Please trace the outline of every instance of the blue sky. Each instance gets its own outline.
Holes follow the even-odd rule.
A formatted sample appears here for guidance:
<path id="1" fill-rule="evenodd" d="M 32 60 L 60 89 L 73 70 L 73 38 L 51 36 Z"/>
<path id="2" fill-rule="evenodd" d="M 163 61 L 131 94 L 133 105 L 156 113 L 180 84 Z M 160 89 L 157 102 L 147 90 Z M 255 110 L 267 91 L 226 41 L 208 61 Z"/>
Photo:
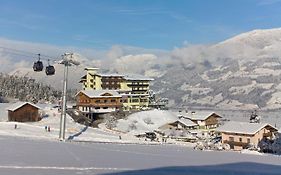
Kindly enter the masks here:
<path id="1" fill-rule="evenodd" d="M 43 1 L 33 0 L 0 0 L 0 37 L 13 40 L 50 44 L 60 46 L 70 46 L 84 48 L 107 49 L 114 45 L 125 45 L 151 49 L 156 49 L 171 50 L 176 47 L 180 47 L 186 44 L 209 44 L 221 41 L 241 33 L 255 29 L 264 29 L 281 27 L 281 0 L 78 0 L 47 0 Z"/>

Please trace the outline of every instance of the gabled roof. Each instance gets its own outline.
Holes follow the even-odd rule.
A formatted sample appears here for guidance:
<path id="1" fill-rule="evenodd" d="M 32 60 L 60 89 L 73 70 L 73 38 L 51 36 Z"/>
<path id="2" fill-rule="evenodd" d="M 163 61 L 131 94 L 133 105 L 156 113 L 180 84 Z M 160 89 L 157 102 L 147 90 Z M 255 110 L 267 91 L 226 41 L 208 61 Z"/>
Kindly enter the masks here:
<path id="1" fill-rule="evenodd" d="M 96 74 L 88 73 L 92 76 L 96 76 L 100 77 L 102 75 L 95 73 Z"/>
<path id="2" fill-rule="evenodd" d="M 87 77 L 87 75 L 85 75 L 80 78 L 81 79 L 86 79 Z"/>
<path id="3" fill-rule="evenodd" d="M 76 96 L 80 93 L 82 93 L 89 97 L 90 98 L 105 97 L 121 97 L 121 95 L 119 95 L 117 91 L 113 90 L 83 90 L 79 91 L 76 95 Z M 108 95 L 109 94 L 111 95 Z"/>
<path id="4" fill-rule="evenodd" d="M 35 108 L 40 109 L 42 109 L 40 107 L 32 103 L 28 102 L 17 102 L 13 104 L 6 109 L 10 111 L 15 111 L 25 105 L 28 104 L 35 107 Z"/>
<path id="5" fill-rule="evenodd" d="M 200 120 L 205 120 L 211 116 L 211 115 L 215 114 L 216 117 L 221 118 L 220 116 L 213 112 L 207 111 L 200 111 L 196 112 L 191 112 L 183 115 L 184 118 L 187 118 L 193 120 L 198 120 L 202 121 Z"/>
<path id="6" fill-rule="evenodd" d="M 277 131 L 278 130 L 274 127 L 267 123 L 254 123 L 242 122 L 230 121 L 221 126 L 216 129 L 216 131 L 223 132 L 232 133 L 247 134 L 252 135 L 256 133 L 261 130 L 261 129 L 265 127 L 269 127 L 273 129 L 275 131 Z"/>
<path id="7" fill-rule="evenodd" d="M 172 122 L 167 123 L 159 127 L 159 128 L 163 128 L 162 127 L 167 125 L 168 123 L 168 125 L 175 124 L 177 122 L 181 123 L 186 126 L 189 127 L 193 126 L 197 126 L 198 124 L 195 123 L 190 120 L 191 119 L 179 118 L 181 119 L 176 119 Z"/>
<path id="8" fill-rule="evenodd" d="M 86 76 L 85 74 L 82 78 L 81 76 L 79 83 L 85 82 L 86 80 Z"/>
<path id="9" fill-rule="evenodd" d="M 189 119 L 184 118 L 180 118 L 182 119 L 178 119 L 178 120 L 174 122 L 178 122 L 177 121 L 185 125 L 186 126 L 195 126 L 199 125 L 193 122 Z"/>

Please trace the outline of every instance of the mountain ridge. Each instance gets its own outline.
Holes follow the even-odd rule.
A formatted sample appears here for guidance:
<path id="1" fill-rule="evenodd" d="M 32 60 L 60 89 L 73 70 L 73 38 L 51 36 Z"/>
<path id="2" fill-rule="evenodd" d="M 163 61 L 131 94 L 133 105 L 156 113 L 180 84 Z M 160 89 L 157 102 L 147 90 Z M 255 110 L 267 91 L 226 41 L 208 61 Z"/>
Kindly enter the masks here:
<path id="1" fill-rule="evenodd" d="M 150 64 L 145 66 L 142 73 L 155 79 L 150 87 L 163 97 L 170 98 L 170 105 L 174 107 L 190 106 L 236 109 L 277 109 L 281 108 L 281 66 L 279 58 L 281 54 L 281 28 L 274 28 L 276 29 L 255 30 L 238 35 L 216 44 L 206 46 L 194 47 L 189 46 L 177 49 L 169 54 L 170 60 L 163 62 L 160 57 L 151 56 Z M 82 86 L 77 83 L 81 76 L 85 73 L 81 65 L 70 71 L 70 85 L 78 88 Z M 63 71 L 62 67 L 57 67 L 59 76 L 55 79 L 49 78 L 50 79 L 42 78 L 43 74 L 39 76 L 39 80 L 52 85 L 57 81 L 57 87 L 61 87 L 60 82 L 62 79 Z M 110 61 L 106 67 L 114 67 L 114 61 Z M 28 74 L 34 78 L 38 75 L 33 72 Z M 20 68 L 17 73 L 17 75 L 21 75 Z M 126 65 L 126 62 L 121 63 Z"/>

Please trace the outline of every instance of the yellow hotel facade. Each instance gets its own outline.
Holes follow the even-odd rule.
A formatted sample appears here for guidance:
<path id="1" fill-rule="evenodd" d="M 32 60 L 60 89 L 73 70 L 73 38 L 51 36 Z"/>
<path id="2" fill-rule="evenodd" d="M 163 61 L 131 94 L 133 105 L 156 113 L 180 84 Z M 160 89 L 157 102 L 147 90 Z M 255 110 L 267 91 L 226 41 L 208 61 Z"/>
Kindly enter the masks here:
<path id="1" fill-rule="evenodd" d="M 85 68 L 86 72 L 85 76 L 81 77 L 80 83 L 82 83 L 83 90 L 114 90 L 118 92 L 122 97 L 123 110 L 137 110 L 144 109 L 148 108 L 149 100 L 149 92 L 150 82 L 154 79 L 138 75 L 133 75 L 111 74 L 104 74 L 98 73 L 98 68 Z"/>

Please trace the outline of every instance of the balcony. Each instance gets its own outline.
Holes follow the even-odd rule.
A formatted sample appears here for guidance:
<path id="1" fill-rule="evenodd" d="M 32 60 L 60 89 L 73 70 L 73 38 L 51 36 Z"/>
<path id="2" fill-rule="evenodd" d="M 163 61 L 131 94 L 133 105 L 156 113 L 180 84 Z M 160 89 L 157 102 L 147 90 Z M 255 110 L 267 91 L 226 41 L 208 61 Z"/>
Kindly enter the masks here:
<path id="1" fill-rule="evenodd" d="M 236 146 L 240 146 L 244 148 L 247 146 L 248 146 L 249 143 L 244 142 L 232 141 L 227 140 L 223 140 L 223 143 L 227 143 L 227 144 Z"/>
<path id="2" fill-rule="evenodd" d="M 270 137 L 271 138 L 272 137 L 272 133 L 270 132 L 266 133 L 265 134 L 264 132 L 263 137 Z"/>
<path id="3" fill-rule="evenodd" d="M 129 84 L 126 86 L 131 87 L 148 87 L 150 85 L 148 84 Z"/>

